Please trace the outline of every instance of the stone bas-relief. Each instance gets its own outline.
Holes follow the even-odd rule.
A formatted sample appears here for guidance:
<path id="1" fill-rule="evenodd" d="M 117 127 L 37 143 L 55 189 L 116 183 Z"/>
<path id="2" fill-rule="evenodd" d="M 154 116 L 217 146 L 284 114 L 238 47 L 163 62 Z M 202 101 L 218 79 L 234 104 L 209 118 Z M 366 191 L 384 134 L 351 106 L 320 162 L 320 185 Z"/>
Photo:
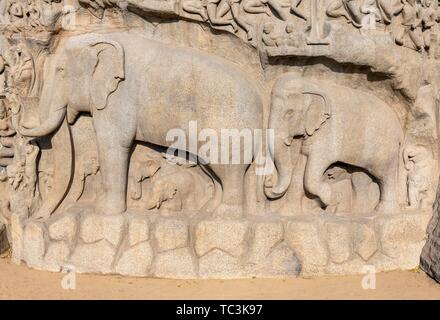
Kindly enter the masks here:
<path id="1" fill-rule="evenodd" d="M 306 0 L 292 1 L 270 0 L 204 1 L 193 0 L 49 1 L 13 1 L 1 1 L 0 102 L 0 213 L 1 250 L 11 248 L 13 262 L 56 272 L 72 267 L 79 272 L 167 278 L 221 278 L 280 277 L 363 273 L 365 265 L 374 266 L 377 272 L 417 267 L 435 202 L 439 170 L 439 33 L 440 11 L 436 0 Z M 224 129 L 233 130 L 228 143 L 238 137 L 243 142 L 223 148 Z M 175 146 L 177 136 L 187 142 Z"/>

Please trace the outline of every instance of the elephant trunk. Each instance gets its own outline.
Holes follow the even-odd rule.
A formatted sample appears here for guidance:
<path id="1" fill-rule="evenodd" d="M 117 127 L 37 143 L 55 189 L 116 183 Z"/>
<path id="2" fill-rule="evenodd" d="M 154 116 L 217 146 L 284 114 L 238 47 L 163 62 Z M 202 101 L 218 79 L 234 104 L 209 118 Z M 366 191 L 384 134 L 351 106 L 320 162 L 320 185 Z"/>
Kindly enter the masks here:
<path id="1" fill-rule="evenodd" d="M 48 118 L 39 126 L 34 128 L 25 128 L 19 124 L 17 127 L 20 134 L 27 137 L 41 137 L 46 136 L 56 131 L 61 125 L 65 117 L 66 113 L 66 106 L 65 106 L 55 111 L 52 111 Z"/>
<path id="2" fill-rule="evenodd" d="M 277 135 L 274 145 L 274 150 L 270 150 L 271 153 L 274 159 L 275 165 L 277 169 L 278 177 L 276 185 L 273 185 L 266 183 L 265 190 L 265 195 L 271 199 L 277 199 L 283 196 L 287 191 L 291 183 L 292 176 L 294 167 L 292 161 L 290 146 L 284 139 Z"/>

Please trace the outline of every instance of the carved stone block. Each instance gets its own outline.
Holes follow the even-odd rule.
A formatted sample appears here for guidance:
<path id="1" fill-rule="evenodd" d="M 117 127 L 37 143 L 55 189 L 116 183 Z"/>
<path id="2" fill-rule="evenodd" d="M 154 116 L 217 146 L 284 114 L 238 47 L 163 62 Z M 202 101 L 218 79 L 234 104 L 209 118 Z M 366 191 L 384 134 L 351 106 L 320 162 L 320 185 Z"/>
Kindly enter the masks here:
<path id="1" fill-rule="evenodd" d="M 242 255 L 245 251 L 247 247 L 246 239 L 248 230 L 248 224 L 244 221 L 227 221 L 214 220 L 210 221 L 204 221 L 199 223 L 195 228 L 195 250 L 198 256 L 202 256 L 214 249 L 219 249 L 235 257 Z"/>
<path id="2" fill-rule="evenodd" d="M 75 249 L 71 257 L 71 261 L 75 267 L 77 272 L 98 273 L 104 273 L 104 274 L 112 272 L 112 265 L 115 257 L 116 251 L 114 247 L 106 240 L 101 240 L 94 243 L 88 244 L 79 244 Z"/>
<path id="3" fill-rule="evenodd" d="M 178 220 L 164 219 L 166 220 L 159 220 L 156 225 L 154 233 L 158 248 L 159 252 L 168 250 L 175 249 L 187 246 L 189 238 L 188 225 L 186 221 Z"/>
<path id="4" fill-rule="evenodd" d="M 285 232 L 285 237 L 286 241 L 292 249 L 300 258 L 305 268 L 309 265 L 324 266 L 328 263 L 329 255 L 327 250 L 323 241 L 319 236 L 320 232 L 316 224 L 308 221 L 302 222 L 290 222 L 286 225 Z"/>
<path id="5" fill-rule="evenodd" d="M 153 251 L 150 242 L 142 242 L 124 251 L 115 266 L 115 271 L 120 274 L 130 276 L 145 276 L 149 274 L 149 270 L 153 259 Z"/>
<path id="6" fill-rule="evenodd" d="M 160 278 L 175 278 L 188 279 L 197 277 L 197 270 L 195 265 L 195 261 L 189 249 L 187 248 L 182 248 L 180 249 L 172 250 L 164 252 L 157 254 L 154 265 L 154 276 Z"/>

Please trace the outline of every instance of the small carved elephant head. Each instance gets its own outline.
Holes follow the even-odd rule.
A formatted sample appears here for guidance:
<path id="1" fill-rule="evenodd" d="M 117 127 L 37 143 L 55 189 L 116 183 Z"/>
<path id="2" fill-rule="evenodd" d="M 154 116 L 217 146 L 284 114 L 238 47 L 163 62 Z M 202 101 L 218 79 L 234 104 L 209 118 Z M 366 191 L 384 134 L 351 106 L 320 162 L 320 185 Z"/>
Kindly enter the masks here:
<path id="1" fill-rule="evenodd" d="M 161 167 L 160 163 L 154 160 L 150 159 L 149 160 L 140 162 L 133 162 L 133 163 L 130 169 L 129 188 L 130 197 L 134 200 L 139 200 L 142 196 L 142 183 L 145 179 L 153 177 L 156 173 Z"/>
<path id="2" fill-rule="evenodd" d="M 176 184 L 170 181 L 163 180 L 159 180 L 154 183 L 152 195 L 147 207 L 150 209 L 157 208 L 159 210 L 163 202 L 170 200 L 174 198 L 175 198 L 177 192 L 177 188 Z"/>

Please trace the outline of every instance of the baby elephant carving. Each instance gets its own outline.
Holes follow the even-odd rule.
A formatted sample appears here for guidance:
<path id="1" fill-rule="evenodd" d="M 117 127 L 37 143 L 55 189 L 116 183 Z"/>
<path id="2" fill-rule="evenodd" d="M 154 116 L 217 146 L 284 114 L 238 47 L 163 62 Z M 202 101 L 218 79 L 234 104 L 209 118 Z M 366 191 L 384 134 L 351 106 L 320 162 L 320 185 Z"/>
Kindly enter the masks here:
<path id="1" fill-rule="evenodd" d="M 207 187 L 206 186 L 206 182 L 201 178 L 199 174 L 192 169 L 183 169 L 170 173 L 167 173 L 161 176 L 157 175 L 152 179 L 152 191 L 147 206 L 150 209 L 156 208 L 159 209 L 163 206 L 165 208 L 172 211 L 193 210 L 200 209 L 209 200 L 210 196 L 209 191 L 214 191 Z"/>
<path id="2" fill-rule="evenodd" d="M 302 141 L 301 152 L 308 157 L 304 177 L 304 187 L 306 191 L 320 199 L 325 207 L 332 204 L 332 192 L 329 184 L 322 179 L 326 171 L 334 163 L 342 163 L 363 169 L 376 178 L 380 189 L 380 201 L 376 209 L 393 213 L 400 207 L 397 200 L 398 192 L 398 177 L 401 143 L 403 139 L 403 132 L 399 121 L 391 107 L 373 95 L 365 92 L 321 81 L 316 83 L 303 79 L 293 74 L 285 74 L 275 83 L 272 94 L 272 102 L 269 123 L 269 128 L 274 130 L 275 141 L 271 150 L 278 173 L 275 185 L 269 178 L 266 184 L 266 195 L 271 198 L 278 198 L 284 195 L 290 186 L 294 164 L 290 147 L 297 144 L 292 142 L 299 137 Z"/>
<path id="3" fill-rule="evenodd" d="M 142 196 L 142 183 L 145 179 L 150 178 L 162 167 L 156 160 L 150 160 L 139 162 L 133 162 L 130 172 L 129 179 L 129 190 L 130 198 L 134 200 L 139 200 Z"/>

